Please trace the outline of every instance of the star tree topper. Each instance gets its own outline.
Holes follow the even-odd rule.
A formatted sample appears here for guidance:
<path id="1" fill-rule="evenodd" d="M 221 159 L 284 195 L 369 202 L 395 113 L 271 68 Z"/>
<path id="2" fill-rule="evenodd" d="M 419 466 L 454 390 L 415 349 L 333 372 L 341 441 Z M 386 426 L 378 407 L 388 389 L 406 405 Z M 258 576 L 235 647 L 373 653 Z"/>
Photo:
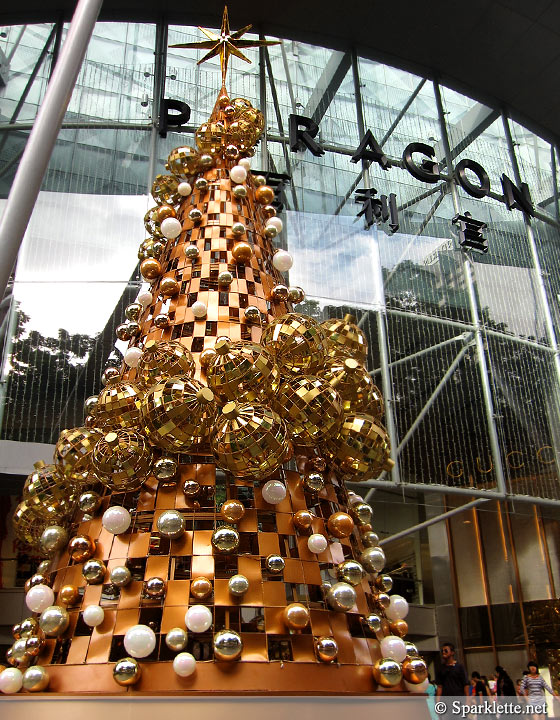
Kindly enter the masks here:
<path id="1" fill-rule="evenodd" d="M 197 63 L 199 65 L 219 54 L 222 74 L 222 82 L 224 85 L 230 55 L 233 55 L 249 63 L 251 62 L 239 49 L 251 48 L 279 44 L 279 41 L 258 40 L 258 41 L 245 40 L 239 39 L 252 28 L 250 24 L 233 33 L 230 30 L 227 6 L 224 6 L 221 30 L 219 35 L 207 29 L 199 28 L 210 40 L 204 41 L 171 45 L 172 48 L 190 48 L 209 49 L 208 53 Z"/>

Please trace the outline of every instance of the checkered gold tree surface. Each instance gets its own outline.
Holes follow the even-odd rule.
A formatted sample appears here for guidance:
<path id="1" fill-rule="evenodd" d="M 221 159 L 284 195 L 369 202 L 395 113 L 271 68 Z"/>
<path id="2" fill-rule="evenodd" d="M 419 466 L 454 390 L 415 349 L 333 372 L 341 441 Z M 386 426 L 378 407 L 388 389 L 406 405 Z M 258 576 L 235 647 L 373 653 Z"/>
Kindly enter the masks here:
<path id="1" fill-rule="evenodd" d="M 36 463 L 13 521 L 18 536 L 46 557 L 27 584 L 26 604 L 32 614 L 14 628 L 14 643 L 7 657 L 10 666 L 0 674 L 0 689 L 69 693 L 372 693 L 378 688 L 421 691 L 427 671 L 413 644 L 406 642 L 406 600 L 394 595 L 372 519 L 372 508 L 344 484 L 372 478 L 391 468 L 389 440 L 381 422 L 384 401 L 363 364 L 367 354 L 366 338 L 351 316 L 320 323 L 296 311 L 304 292 L 285 283 L 292 258 L 273 244 L 283 225 L 273 206 L 274 191 L 250 169 L 250 159 L 263 128 L 262 114 L 243 98 L 230 98 L 223 86 L 210 119 L 196 133 L 196 149 L 181 146 L 170 153 L 166 173 L 156 177 L 152 192 L 156 205 L 146 215 L 147 239 L 139 246 L 140 271 L 149 286 L 126 311 L 127 320 L 116 331 L 129 344 L 121 367 L 106 367 L 99 396 L 88 399 L 83 427 L 61 431 L 52 464 Z"/>

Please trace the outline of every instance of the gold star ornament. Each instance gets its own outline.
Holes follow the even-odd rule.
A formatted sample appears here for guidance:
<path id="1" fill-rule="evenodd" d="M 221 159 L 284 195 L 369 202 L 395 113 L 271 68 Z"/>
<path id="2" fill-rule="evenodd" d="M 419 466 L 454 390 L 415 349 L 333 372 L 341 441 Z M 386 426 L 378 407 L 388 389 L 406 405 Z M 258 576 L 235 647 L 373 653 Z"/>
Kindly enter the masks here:
<path id="1" fill-rule="evenodd" d="M 221 30 L 219 35 L 207 29 L 199 28 L 209 39 L 204 41 L 171 45 L 172 48 L 193 48 L 206 49 L 210 51 L 196 64 L 200 64 L 219 54 L 222 74 L 222 84 L 225 80 L 230 55 L 233 55 L 249 63 L 252 62 L 241 52 L 240 48 L 251 48 L 279 44 L 279 41 L 258 40 L 258 41 L 245 40 L 239 39 L 251 29 L 253 25 L 248 25 L 234 33 L 230 31 L 227 5 L 225 6 L 223 14 Z"/>

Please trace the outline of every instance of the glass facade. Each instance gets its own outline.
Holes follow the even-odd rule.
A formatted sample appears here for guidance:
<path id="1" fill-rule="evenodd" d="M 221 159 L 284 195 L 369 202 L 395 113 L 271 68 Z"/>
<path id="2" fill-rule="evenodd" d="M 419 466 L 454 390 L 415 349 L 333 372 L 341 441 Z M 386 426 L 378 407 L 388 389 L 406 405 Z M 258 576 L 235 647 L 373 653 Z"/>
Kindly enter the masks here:
<path id="1" fill-rule="evenodd" d="M 387 423 L 396 464 L 392 474 L 369 486 L 431 489 L 455 498 L 457 494 L 493 498 L 485 510 L 449 520 L 448 531 L 458 582 L 456 592 L 462 638 L 472 657 L 513 658 L 528 641 L 524 604 L 552 600 L 558 592 L 558 527 L 553 508 L 560 499 L 560 361 L 556 336 L 560 331 L 560 221 L 558 157 L 556 148 L 490 107 L 424 78 L 356 55 L 282 39 L 278 45 L 247 52 L 251 65 L 235 61 L 227 83 L 231 97 L 245 97 L 266 114 L 265 136 L 252 163 L 254 169 L 289 175 L 283 191 L 285 230 L 278 241 L 295 255 L 289 282 L 304 287 L 307 299 L 299 309 L 320 319 L 353 311 L 370 340 L 369 367 L 387 402 Z M 199 66 L 200 52 L 166 47 L 199 39 L 197 28 L 131 23 L 97 23 L 22 248 L 12 284 L 1 305 L 0 441 L 53 444 L 61 428 L 81 424 L 83 400 L 99 390 L 101 373 L 108 356 L 121 353 L 113 333 L 141 285 L 135 251 L 144 237 L 142 218 L 151 205 L 150 185 L 173 147 L 194 144 L 194 131 L 213 108 L 219 80 L 218 60 Z M 0 90 L 0 210 L 3 206 L 48 81 L 55 51 L 67 28 L 55 23 L 4 28 L 0 47 L 10 66 Z M 380 196 L 395 193 L 399 226 L 393 233 L 385 223 L 365 230 L 354 190 L 374 187 Z M 192 110 L 186 130 L 160 137 L 156 125 L 159 81 L 164 77 L 165 97 L 186 101 Z M 432 184 L 414 178 L 402 163 L 403 148 L 418 141 L 434 147 L 440 178 Z M 305 115 L 318 123 L 323 156 L 289 150 L 288 115 Z M 454 182 L 452 170 L 464 158 L 481 164 L 489 176 L 491 196 L 476 200 Z M 459 247 L 454 215 L 467 212 L 487 225 L 488 254 L 465 251 Z M 434 596 L 434 584 L 422 558 L 422 543 L 414 541 L 404 548 L 415 573 L 402 581 L 412 583 L 414 599 Z M 516 185 L 527 182 L 536 211 L 534 219 L 504 205 L 501 177 L 504 172 Z M 366 129 L 370 129 L 392 166 L 350 162 Z M 553 507 L 544 518 L 529 504 L 519 516 L 509 513 L 507 499 L 536 499 Z M 535 546 L 543 557 L 534 563 Z"/>

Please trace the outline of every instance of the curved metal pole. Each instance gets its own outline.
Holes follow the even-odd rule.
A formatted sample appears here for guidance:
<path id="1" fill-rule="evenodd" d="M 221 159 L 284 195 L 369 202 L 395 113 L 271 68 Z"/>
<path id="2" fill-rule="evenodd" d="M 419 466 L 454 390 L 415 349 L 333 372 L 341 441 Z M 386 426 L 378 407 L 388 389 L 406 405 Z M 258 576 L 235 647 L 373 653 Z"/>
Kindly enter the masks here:
<path id="1" fill-rule="evenodd" d="M 4 294 L 13 268 L 55 144 L 90 39 L 102 4 L 102 0 L 79 0 L 71 24 L 68 34 L 27 143 L 0 222 L 0 297 Z"/>

